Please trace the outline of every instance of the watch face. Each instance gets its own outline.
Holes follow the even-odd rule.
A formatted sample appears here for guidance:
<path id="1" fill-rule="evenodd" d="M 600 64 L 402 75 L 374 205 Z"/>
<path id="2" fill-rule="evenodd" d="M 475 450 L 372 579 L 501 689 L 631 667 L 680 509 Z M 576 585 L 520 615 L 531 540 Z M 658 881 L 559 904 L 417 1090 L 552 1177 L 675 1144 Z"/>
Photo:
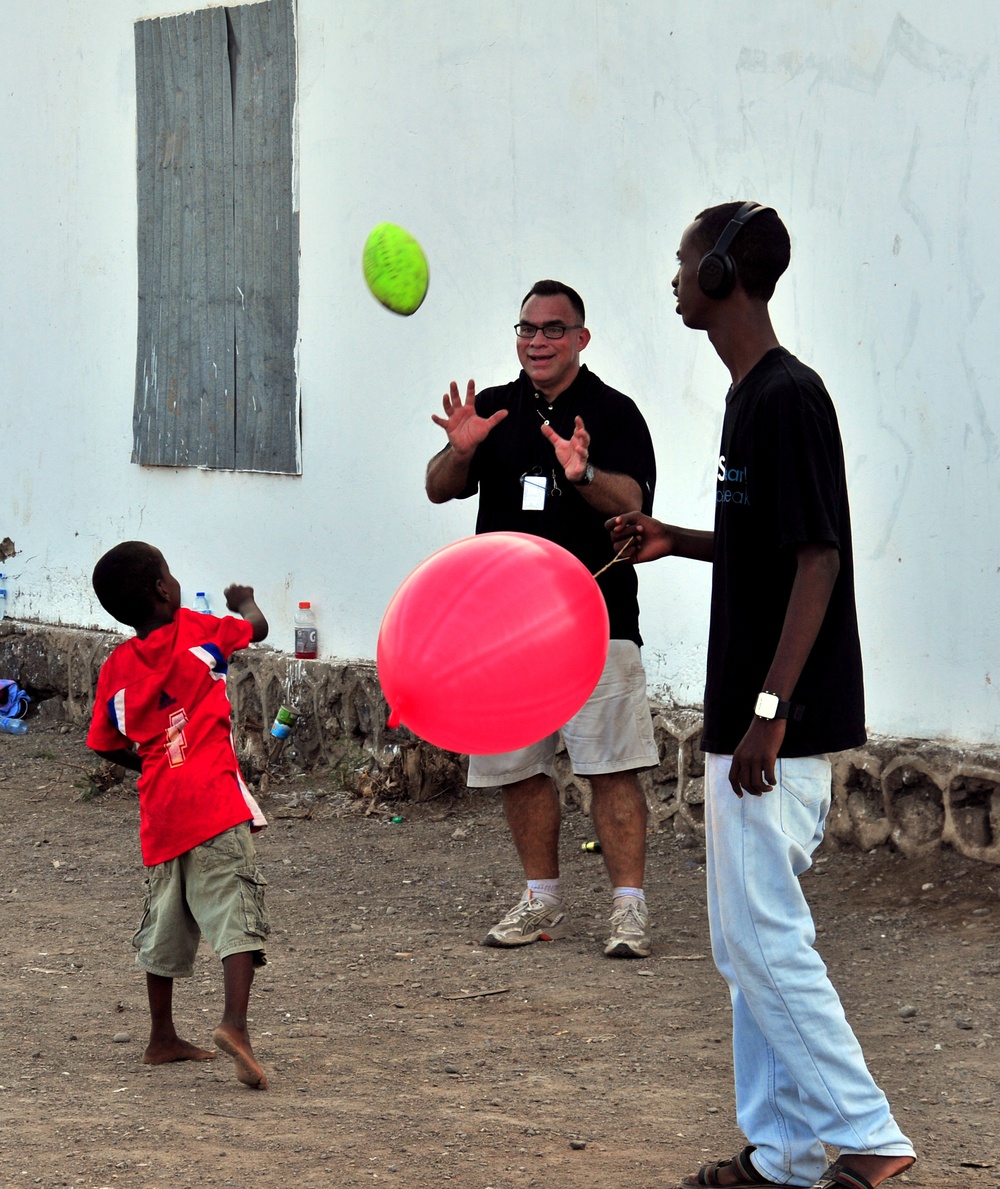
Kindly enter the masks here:
<path id="1" fill-rule="evenodd" d="M 755 709 L 755 715 L 763 719 L 772 720 L 775 718 L 777 712 L 779 700 L 775 694 L 761 692 L 758 697 Z"/>

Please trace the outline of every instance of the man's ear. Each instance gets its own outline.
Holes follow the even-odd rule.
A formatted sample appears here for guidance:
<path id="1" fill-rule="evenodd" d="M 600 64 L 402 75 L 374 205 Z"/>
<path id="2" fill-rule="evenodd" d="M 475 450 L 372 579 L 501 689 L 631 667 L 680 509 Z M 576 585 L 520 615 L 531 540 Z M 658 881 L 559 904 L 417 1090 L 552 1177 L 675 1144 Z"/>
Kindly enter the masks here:
<path id="1" fill-rule="evenodd" d="M 581 350 L 585 349 L 591 338 L 590 330 L 584 326 L 579 333 L 579 349 Z"/>

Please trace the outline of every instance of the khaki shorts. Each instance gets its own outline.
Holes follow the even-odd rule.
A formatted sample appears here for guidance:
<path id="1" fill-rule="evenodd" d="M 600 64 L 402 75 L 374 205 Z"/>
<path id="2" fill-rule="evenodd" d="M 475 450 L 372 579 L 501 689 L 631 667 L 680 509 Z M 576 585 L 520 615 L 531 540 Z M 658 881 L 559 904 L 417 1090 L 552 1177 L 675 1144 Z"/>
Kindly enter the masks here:
<path id="1" fill-rule="evenodd" d="M 633 641 L 611 640 L 604 670 L 596 688 L 582 709 L 560 731 L 574 772 L 582 776 L 616 773 L 656 766 L 659 759 L 655 742 L 640 651 Z M 483 756 L 470 756 L 467 783 L 473 789 L 512 784 L 542 773 L 553 777 L 560 732 L 556 732 L 537 743 L 512 752 Z"/>
<path id="2" fill-rule="evenodd" d="M 200 939 L 203 935 L 220 960 L 238 952 L 253 952 L 255 966 L 265 964 L 264 943 L 270 927 L 264 897 L 266 882 L 256 866 L 255 852 L 248 825 L 243 823 L 168 861 L 146 869 L 144 915 L 131 943 L 137 952 L 136 965 L 150 973 L 168 978 L 191 977 Z"/>

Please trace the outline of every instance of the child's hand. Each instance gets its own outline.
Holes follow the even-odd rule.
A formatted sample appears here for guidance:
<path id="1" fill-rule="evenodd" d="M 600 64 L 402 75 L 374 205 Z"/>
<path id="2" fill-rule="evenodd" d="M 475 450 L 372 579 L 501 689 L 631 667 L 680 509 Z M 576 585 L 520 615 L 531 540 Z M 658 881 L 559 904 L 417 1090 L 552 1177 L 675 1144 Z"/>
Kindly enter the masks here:
<path id="1" fill-rule="evenodd" d="M 239 613 L 242 604 L 248 601 L 254 602 L 254 587 L 236 584 L 231 584 L 224 591 L 227 609 L 233 612 Z"/>
<path id="2" fill-rule="evenodd" d="M 227 609 L 240 615 L 252 625 L 253 629 L 252 642 L 258 642 L 266 638 L 269 629 L 267 621 L 254 600 L 254 592 L 252 587 L 236 584 L 232 584 L 224 590 Z"/>

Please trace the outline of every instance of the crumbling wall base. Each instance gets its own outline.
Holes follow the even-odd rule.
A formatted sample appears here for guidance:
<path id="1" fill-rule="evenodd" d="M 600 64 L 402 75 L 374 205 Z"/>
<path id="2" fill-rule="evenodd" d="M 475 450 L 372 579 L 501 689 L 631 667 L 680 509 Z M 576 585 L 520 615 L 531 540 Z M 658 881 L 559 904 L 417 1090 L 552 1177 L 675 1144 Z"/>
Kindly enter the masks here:
<path id="1" fill-rule="evenodd" d="M 363 779 L 390 798 L 423 801 L 465 787 L 466 758 L 427 745 L 406 730 L 386 726 L 388 712 L 372 662 L 303 661 L 265 646 L 255 646 L 234 656 L 228 679 L 237 749 L 250 779 L 266 771 L 272 740 L 268 731 L 281 704 L 293 702 L 303 714 L 281 759 L 304 770 L 327 768 L 342 773 L 346 783 Z M 826 837 L 834 844 L 862 849 L 891 845 L 911 857 L 949 846 L 970 859 L 1000 865 L 1000 750 L 937 742 L 876 737 L 863 748 L 835 756 L 833 796 Z M 7 619 L 0 621 L 0 677 L 12 678 L 33 695 L 34 713 L 84 724 L 89 720 L 97 673 L 121 635 Z M 701 719 L 699 708 L 652 704 L 660 763 L 641 777 L 653 822 L 694 847 L 703 839 L 704 763 L 698 747 Z M 562 755 L 557 775 L 561 796 L 589 811 L 590 791 L 586 779 L 575 777 Z"/>

